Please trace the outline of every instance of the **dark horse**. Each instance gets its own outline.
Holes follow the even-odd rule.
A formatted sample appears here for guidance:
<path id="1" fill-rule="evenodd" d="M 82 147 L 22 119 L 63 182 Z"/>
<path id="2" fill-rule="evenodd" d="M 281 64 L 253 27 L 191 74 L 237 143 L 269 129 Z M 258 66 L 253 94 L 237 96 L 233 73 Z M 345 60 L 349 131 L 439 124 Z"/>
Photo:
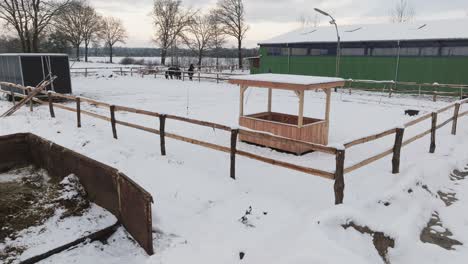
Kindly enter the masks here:
<path id="1" fill-rule="evenodd" d="M 175 79 L 181 79 L 181 69 L 179 67 L 175 66 L 172 66 L 168 68 L 168 69 L 165 73 L 166 80 L 167 79 L 173 79 L 175 76 Z"/>

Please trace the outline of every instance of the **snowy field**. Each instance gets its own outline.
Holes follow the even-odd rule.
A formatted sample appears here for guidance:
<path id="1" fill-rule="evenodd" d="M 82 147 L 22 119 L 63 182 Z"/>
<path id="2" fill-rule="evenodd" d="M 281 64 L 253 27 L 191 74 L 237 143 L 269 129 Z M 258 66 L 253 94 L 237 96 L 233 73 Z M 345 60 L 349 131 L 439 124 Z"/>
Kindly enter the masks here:
<path id="1" fill-rule="evenodd" d="M 242 157 L 237 158 L 237 181 L 229 179 L 229 155 L 182 142 L 166 139 L 167 157 L 162 157 L 159 152 L 159 136 L 118 126 L 119 140 L 113 140 L 110 123 L 82 116 L 82 129 L 76 129 L 75 113 L 56 110 L 57 119 L 50 119 L 47 106 L 39 106 L 31 113 L 25 107 L 11 117 L 0 120 L 0 135 L 18 132 L 31 132 L 117 168 L 132 178 L 152 194 L 155 200 L 153 207 L 153 219 L 155 256 L 148 257 L 132 244 L 121 229 L 106 246 L 97 242 L 84 245 L 54 256 L 43 263 L 239 263 L 239 252 L 245 253 L 242 263 L 384 263 L 372 244 L 372 237 L 352 229 L 344 229 L 342 225 L 351 222 L 382 232 L 395 239 L 395 247 L 389 249 L 388 258 L 391 263 L 465 263 L 468 256 L 468 216 L 465 212 L 468 201 L 468 183 L 464 181 L 452 181 L 449 176 L 453 169 L 464 169 L 468 162 L 468 118 L 461 119 L 457 136 L 451 136 L 449 125 L 438 131 L 436 154 L 429 154 L 429 136 L 421 139 L 402 150 L 401 174 L 391 175 L 391 157 L 385 158 L 364 168 L 345 175 L 345 205 L 334 206 L 333 181 L 269 165 Z M 234 127 L 238 126 L 239 88 L 225 83 L 176 81 L 150 77 L 81 78 L 73 78 L 74 94 L 110 103 L 216 122 Z M 404 114 L 405 109 L 420 109 L 424 114 L 444 106 L 449 102 L 433 102 L 407 96 L 390 98 L 386 95 L 366 93 L 333 93 L 331 114 L 330 145 L 338 145 L 357 138 L 398 126 L 412 119 Z M 330 171 L 334 170 L 334 157 L 319 153 L 312 153 L 299 157 L 239 142 L 239 148 L 272 158 Z M 434 212 L 438 212 L 442 225 L 453 233 L 453 238 L 464 244 L 449 251 L 435 245 L 421 242 L 420 234 Z M 228 133 L 169 120 L 165 123 L 167 131 L 227 146 L 230 138 Z M 389 137 L 350 149 L 346 154 L 346 167 L 392 147 L 394 138 Z M 294 93 L 275 91 L 273 95 L 273 111 L 296 114 L 298 99 Z M 305 99 L 305 116 L 323 118 L 325 107 L 324 92 L 308 92 Z M 265 111 L 267 104 L 266 90 L 250 89 L 246 92 L 246 113 Z M 159 124 L 157 119 L 118 112 L 117 119 L 157 128 Z M 405 139 L 430 128 L 429 120 L 405 131 Z M 457 201 L 448 208 L 438 195 L 438 191 L 455 193 Z M 108 111 L 83 104 L 84 109 L 108 115 Z M 0 99 L 0 112 L 6 111 L 12 104 Z M 448 112 L 439 116 L 440 123 L 449 118 L 452 113 Z M 250 206 L 252 210 L 245 221 L 240 220 Z"/>

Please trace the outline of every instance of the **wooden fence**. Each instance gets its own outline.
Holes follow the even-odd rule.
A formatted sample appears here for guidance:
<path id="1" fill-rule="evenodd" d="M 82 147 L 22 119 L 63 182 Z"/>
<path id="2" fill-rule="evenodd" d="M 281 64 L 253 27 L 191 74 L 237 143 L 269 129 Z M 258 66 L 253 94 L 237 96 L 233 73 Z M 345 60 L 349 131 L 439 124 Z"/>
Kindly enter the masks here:
<path id="1" fill-rule="evenodd" d="M 350 95 L 354 89 L 356 90 L 387 93 L 390 98 L 395 94 L 407 94 L 432 96 L 434 103 L 439 96 L 459 97 L 461 101 L 468 96 L 468 85 L 462 84 L 450 84 L 428 83 L 404 82 L 385 81 L 363 80 L 350 80 L 352 79 L 346 81 L 347 83 L 343 89 L 348 89 Z"/>
<path id="2" fill-rule="evenodd" d="M 105 67 L 101 68 L 97 67 L 89 67 L 87 68 L 75 68 L 71 69 L 71 73 L 77 75 L 83 75 L 84 77 L 93 76 L 91 75 L 96 74 L 101 70 L 110 70 L 114 73 L 123 76 L 127 75 L 132 76 L 138 76 L 142 77 L 147 76 L 154 76 L 155 79 L 159 76 L 165 77 L 165 74 L 168 68 L 162 67 L 151 68 L 145 67 Z M 201 82 L 201 80 L 210 80 L 218 82 L 216 83 L 229 80 L 230 76 L 242 75 L 242 74 L 219 72 L 215 72 L 207 71 L 209 72 L 199 71 L 190 72 L 185 70 L 180 70 L 181 75 L 180 79 L 183 81 L 190 79 L 190 73 L 192 74 L 192 80 L 196 81 Z"/>
<path id="3" fill-rule="evenodd" d="M 87 115 L 110 123 L 113 138 L 118 139 L 117 125 L 128 127 L 158 135 L 160 139 L 160 149 L 161 155 L 166 155 L 166 149 L 165 138 L 177 140 L 230 154 L 230 175 L 231 179 L 236 179 L 235 167 L 237 155 L 252 159 L 273 165 L 329 179 L 334 180 L 335 204 L 343 203 L 345 186 L 344 175 L 381 159 L 393 153 L 392 166 L 392 173 L 399 173 L 400 157 L 402 148 L 431 133 L 430 153 L 434 153 L 436 145 L 435 146 L 436 131 L 452 121 L 452 134 L 455 135 L 459 118 L 468 115 L 468 111 L 460 113 L 461 105 L 468 103 L 468 98 L 451 104 L 433 113 L 426 114 L 405 124 L 400 128 L 395 128 L 373 135 L 354 140 L 345 144 L 343 148 L 338 148 L 285 138 L 265 133 L 229 127 L 221 124 L 161 113 L 105 103 L 87 98 L 49 92 L 42 95 L 47 96 L 47 101 L 36 98 L 32 99 L 39 104 L 48 105 L 51 117 L 55 118 L 55 108 L 76 113 L 77 127 L 82 127 L 81 115 Z M 237 148 L 238 135 L 253 137 L 306 147 L 315 151 L 335 156 L 335 171 L 331 172 L 273 159 L 244 151 Z M 170 119 L 229 132 L 231 143 L 229 147 L 219 145 L 200 140 L 166 132 L 166 119 Z M 345 167 L 346 150 L 352 147 L 377 140 L 390 135 L 395 135 L 395 144 L 387 150 L 348 167 Z M 159 119 L 159 127 L 155 128 L 118 120 L 115 112 L 126 112 L 153 117 Z M 431 129 L 403 141 L 403 136 L 406 128 L 416 125 L 432 117 Z M 81 109 L 81 103 L 86 103 L 109 110 L 109 117 Z M 438 114 L 454 109 L 453 117 L 437 125 Z M 74 101 L 77 106 L 73 107 L 55 102 L 54 97 Z M 5 87 L 13 87 L 25 90 L 33 88 L 9 83 L 0 82 Z M 12 96 L 15 105 L 14 96 L 24 98 L 24 95 L 6 91 L 0 89 L 0 92 Z M 33 111 L 32 100 L 29 111 Z"/>

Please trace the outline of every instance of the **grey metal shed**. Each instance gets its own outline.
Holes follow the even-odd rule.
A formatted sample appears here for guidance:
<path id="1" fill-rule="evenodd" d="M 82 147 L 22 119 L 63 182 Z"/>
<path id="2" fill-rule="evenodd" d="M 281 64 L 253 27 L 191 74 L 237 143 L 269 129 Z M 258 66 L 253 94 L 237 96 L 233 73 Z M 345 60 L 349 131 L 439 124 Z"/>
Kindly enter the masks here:
<path id="1" fill-rule="evenodd" d="M 57 76 L 57 78 L 51 85 L 47 87 L 47 90 L 52 90 L 58 93 L 68 94 L 72 92 L 72 88 L 70 74 L 69 60 L 67 54 L 26 53 L 14 53 L 10 54 L 0 54 L 0 81 L 9 82 L 26 86 L 30 86 L 34 87 L 49 76 Z M 1 89 L 9 91 L 12 89 L 16 92 L 23 93 L 23 91 L 18 89 L 6 87 L 1 87 Z"/>

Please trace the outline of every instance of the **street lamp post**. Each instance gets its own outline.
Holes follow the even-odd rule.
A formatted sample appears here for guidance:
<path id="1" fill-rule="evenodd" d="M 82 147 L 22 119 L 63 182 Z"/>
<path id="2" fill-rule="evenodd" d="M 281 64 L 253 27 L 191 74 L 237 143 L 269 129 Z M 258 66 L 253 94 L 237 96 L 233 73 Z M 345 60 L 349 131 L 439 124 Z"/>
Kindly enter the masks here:
<path id="1" fill-rule="evenodd" d="M 340 69 L 341 49 L 341 39 L 339 33 L 338 26 L 335 19 L 328 13 L 320 9 L 316 8 L 314 8 L 315 11 L 325 16 L 330 17 L 331 20 L 330 23 L 331 24 L 335 26 L 337 37 L 337 49 L 336 54 L 337 52 L 336 59 L 336 77 L 339 77 L 340 73 Z M 337 88 L 335 88 L 335 93 L 337 90 Z"/>

